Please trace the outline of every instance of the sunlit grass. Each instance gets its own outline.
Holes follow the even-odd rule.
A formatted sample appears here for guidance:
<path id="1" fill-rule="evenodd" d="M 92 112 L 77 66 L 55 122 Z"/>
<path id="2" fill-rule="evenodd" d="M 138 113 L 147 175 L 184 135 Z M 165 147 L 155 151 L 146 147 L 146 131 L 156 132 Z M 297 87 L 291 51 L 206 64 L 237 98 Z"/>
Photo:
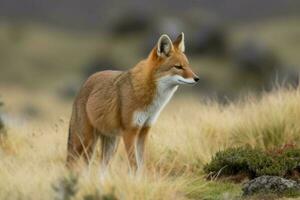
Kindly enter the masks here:
<path id="1" fill-rule="evenodd" d="M 117 155 L 113 160 L 108 177 L 101 183 L 99 176 L 100 168 L 98 158 L 99 152 L 95 154 L 91 167 L 82 171 L 79 176 L 78 189 L 75 198 L 79 200 L 89 194 L 105 194 L 113 192 L 120 199 L 207 199 L 236 197 L 240 195 L 240 186 L 229 183 L 216 183 L 206 181 L 202 166 L 211 159 L 213 154 L 220 150 L 235 146 L 248 145 L 265 149 L 290 143 L 300 146 L 300 125 L 298 121 L 300 117 L 300 91 L 296 89 L 278 89 L 280 90 L 264 94 L 261 98 L 252 97 L 246 98 L 238 102 L 222 105 L 212 101 L 204 103 L 196 98 L 185 98 L 180 96 L 171 101 L 160 117 L 157 124 L 152 128 L 147 147 L 147 156 L 144 174 L 139 176 L 129 175 L 123 144 L 121 144 Z M 68 122 L 71 105 L 63 103 L 55 98 L 46 96 L 42 93 L 36 93 L 36 104 L 39 108 L 43 108 L 41 112 L 50 116 L 39 119 L 28 119 L 23 124 L 9 123 L 8 132 L 5 142 L 0 149 L 0 190 L 1 188 L 0 199 L 32 199 L 52 199 L 57 195 L 53 187 L 64 177 L 68 177 L 69 173 L 64 164 L 66 149 Z M 7 91 L 8 96 L 29 95 L 12 91 Z M 16 98 L 13 102 L 16 106 L 21 102 L 23 102 L 21 98 Z M 12 102 L 6 101 L 7 108 L 11 107 Z M 18 108 L 14 109 L 13 113 L 18 113 Z"/>

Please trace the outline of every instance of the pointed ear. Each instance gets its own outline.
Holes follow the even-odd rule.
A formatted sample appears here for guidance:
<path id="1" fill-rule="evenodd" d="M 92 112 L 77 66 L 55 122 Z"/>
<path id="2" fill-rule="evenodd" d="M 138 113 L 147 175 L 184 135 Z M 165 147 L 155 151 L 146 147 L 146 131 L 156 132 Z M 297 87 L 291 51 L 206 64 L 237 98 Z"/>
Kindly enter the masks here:
<path id="1" fill-rule="evenodd" d="M 184 33 L 182 32 L 176 39 L 173 43 L 173 45 L 177 48 L 182 52 L 186 51 L 185 50 L 185 42 Z"/>
<path id="2" fill-rule="evenodd" d="M 169 35 L 163 34 L 159 39 L 157 45 L 157 55 L 160 57 L 169 56 L 170 53 L 173 48 L 173 45 L 171 39 L 167 36 Z"/>

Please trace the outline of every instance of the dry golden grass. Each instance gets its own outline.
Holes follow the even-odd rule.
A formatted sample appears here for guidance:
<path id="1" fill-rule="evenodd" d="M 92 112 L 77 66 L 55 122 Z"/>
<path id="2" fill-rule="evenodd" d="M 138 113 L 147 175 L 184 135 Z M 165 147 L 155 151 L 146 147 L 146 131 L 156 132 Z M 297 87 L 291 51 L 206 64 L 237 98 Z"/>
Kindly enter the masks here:
<path id="1" fill-rule="evenodd" d="M 93 164 L 79 175 L 78 189 L 75 199 L 81 199 L 88 194 L 94 194 L 97 190 L 101 194 L 113 192 L 120 199 L 199 199 L 203 198 L 214 199 L 211 195 L 216 192 L 210 190 L 211 184 L 205 181 L 202 166 L 208 161 L 215 152 L 229 147 L 247 144 L 262 148 L 270 148 L 288 143 L 294 143 L 300 146 L 300 89 L 282 89 L 266 94 L 259 98 L 249 97 L 242 101 L 224 106 L 212 101 L 205 104 L 196 98 L 177 97 L 165 109 L 159 119 L 157 124 L 153 127 L 147 149 L 147 160 L 144 174 L 140 176 L 133 176 L 128 174 L 127 161 L 122 144 L 112 164 L 109 175 L 104 182 L 100 182 L 99 175 L 99 167 L 96 153 L 93 160 Z M 69 173 L 64 166 L 66 151 L 67 132 L 71 103 L 62 102 L 53 96 L 48 96 L 41 92 L 35 92 L 34 102 L 44 113 L 40 119 L 27 120 L 23 124 L 9 122 L 7 138 L 1 143 L 0 154 L 0 199 L 52 199 L 58 196 L 52 185 L 58 186 L 59 181 L 64 177 L 69 177 Z M 14 88 L 5 91 L 6 110 L 12 113 L 18 113 L 18 106 L 33 94 L 22 92 Z M 220 195 L 224 195 L 230 199 L 228 192 L 221 190 Z M 235 195 L 239 195 L 235 188 Z M 227 185 L 225 188 L 233 188 Z"/>

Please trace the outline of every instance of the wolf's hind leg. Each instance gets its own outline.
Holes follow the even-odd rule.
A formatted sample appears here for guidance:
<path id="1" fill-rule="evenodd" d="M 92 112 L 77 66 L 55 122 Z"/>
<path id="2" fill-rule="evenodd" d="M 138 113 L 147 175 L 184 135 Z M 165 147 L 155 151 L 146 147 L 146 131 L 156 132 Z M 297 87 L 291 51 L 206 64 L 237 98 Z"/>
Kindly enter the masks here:
<path id="1" fill-rule="evenodd" d="M 93 130 L 94 129 L 86 129 L 86 131 L 82 134 L 80 134 L 76 132 L 70 132 L 69 135 L 68 146 L 67 163 L 67 167 L 73 167 L 75 162 L 81 158 L 79 157 L 83 157 L 86 164 L 89 164 L 93 152 L 98 138 L 95 134 Z"/>
<path id="2" fill-rule="evenodd" d="M 119 142 L 119 136 L 109 136 L 101 134 L 100 133 L 101 147 L 101 164 L 102 172 L 105 172 L 107 167 L 108 166 L 111 159 L 117 150 L 117 149 Z"/>

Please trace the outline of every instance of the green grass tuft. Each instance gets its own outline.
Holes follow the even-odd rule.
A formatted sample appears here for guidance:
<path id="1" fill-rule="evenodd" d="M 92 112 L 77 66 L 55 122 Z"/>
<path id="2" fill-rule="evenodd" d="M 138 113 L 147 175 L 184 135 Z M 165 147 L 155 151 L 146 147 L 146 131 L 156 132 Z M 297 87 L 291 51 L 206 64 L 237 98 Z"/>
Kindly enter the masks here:
<path id="1" fill-rule="evenodd" d="M 193 190 L 193 188 L 199 188 L 198 185 L 203 185 L 203 180 L 197 180 L 192 183 L 188 188 L 191 190 L 190 193 L 188 193 L 187 197 L 194 199 L 214 200 L 229 199 L 239 199 L 242 195 L 241 189 L 241 185 L 228 182 L 220 182 L 210 181 L 206 183 L 202 190 Z"/>

